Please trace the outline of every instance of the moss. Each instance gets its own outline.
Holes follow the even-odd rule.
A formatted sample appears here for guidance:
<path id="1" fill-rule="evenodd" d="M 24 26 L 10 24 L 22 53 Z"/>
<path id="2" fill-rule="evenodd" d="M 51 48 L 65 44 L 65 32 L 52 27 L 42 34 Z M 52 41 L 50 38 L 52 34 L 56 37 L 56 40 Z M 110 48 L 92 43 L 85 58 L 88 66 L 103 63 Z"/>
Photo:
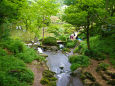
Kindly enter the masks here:
<path id="1" fill-rule="evenodd" d="M 42 85 L 51 86 L 56 86 L 56 82 L 57 78 L 53 76 L 55 75 L 55 73 L 51 71 L 47 70 L 46 69 L 43 73 L 43 77 L 40 82 Z"/>

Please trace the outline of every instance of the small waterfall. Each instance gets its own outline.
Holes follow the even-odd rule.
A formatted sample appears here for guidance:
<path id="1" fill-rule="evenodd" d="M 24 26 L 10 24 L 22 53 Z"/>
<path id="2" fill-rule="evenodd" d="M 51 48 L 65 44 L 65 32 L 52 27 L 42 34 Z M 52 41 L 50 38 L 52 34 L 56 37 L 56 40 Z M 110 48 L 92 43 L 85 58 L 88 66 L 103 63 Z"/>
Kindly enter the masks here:
<path id="1" fill-rule="evenodd" d="M 38 47 L 37 50 L 38 52 L 42 54 L 43 52 L 43 50 L 42 49 Z"/>

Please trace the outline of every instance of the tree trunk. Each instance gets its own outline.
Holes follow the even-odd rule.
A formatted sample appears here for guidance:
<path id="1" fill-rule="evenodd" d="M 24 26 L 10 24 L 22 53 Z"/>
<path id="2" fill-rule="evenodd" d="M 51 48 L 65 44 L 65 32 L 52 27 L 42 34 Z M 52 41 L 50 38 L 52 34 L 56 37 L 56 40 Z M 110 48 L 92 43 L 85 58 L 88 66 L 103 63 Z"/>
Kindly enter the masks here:
<path id="1" fill-rule="evenodd" d="M 90 45 L 89 38 L 89 28 L 90 24 L 89 15 L 87 18 L 87 25 L 86 30 L 87 34 L 86 32 L 87 36 L 87 43 L 88 51 L 90 49 Z"/>
<path id="2" fill-rule="evenodd" d="M 44 40 L 45 28 L 43 25 L 43 37 L 42 42 Z M 43 15 L 43 24 L 44 26 L 45 17 Z"/>
<path id="3" fill-rule="evenodd" d="M 44 31 L 45 31 L 43 26 L 43 41 L 44 39 Z"/>

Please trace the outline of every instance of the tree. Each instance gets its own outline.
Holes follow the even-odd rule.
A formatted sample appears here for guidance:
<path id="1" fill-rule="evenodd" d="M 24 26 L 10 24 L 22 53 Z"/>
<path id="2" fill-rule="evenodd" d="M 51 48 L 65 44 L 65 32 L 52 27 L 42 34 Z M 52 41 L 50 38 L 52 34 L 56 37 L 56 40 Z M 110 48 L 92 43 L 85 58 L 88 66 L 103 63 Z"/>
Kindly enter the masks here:
<path id="1" fill-rule="evenodd" d="M 20 15 L 20 10 L 24 8 L 22 7 L 26 6 L 24 5 L 27 4 L 26 0 L 14 0 L 16 1 L 12 0 L 0 0 L 0 27 L 1 25 L 0 29 L 1 35 L 0 33 L 0 38 L 2 38 L 2 36 L 6 31 L 7 30 L 9 29 L 7 27 L 6 30 L 3 26 L 3 23 L 5 23 L 8 22 L 6 23 L 10 22 L 10 23 L 14 22 L 14 20 L 18 19 Z"/>
<path id="2" fill-rule="evenodd" d="M 42 20 L 37 21 L 40 23 L 41 23 L 41 25 L 43 28 L 43 41 L 44 39 L 44 27 L 48 26 L 49 22 L 50 22 L 50 18 L 52 15 L 56 15 L 58 11 L 58 3 L 57 5 L 56 0 L 38 0 L 37 3 L 34 4 L 37 9 L 38 7 L 38 11 L 37 11 L 41 19 Z M 40 21 L 41 22 L 39 22 L 39 21 Z"/>
<path id="3" fill-rule="evenodd" d="M 95 22 L 97 22 L 94 20 L 97 20 L 96 14 L 98 14 L 98 10 L 102 7 L 104 6 L 103 1 L 104 0 L 77 0 L 76 4 L 75 5 L 71 5 L 65 10 L 65 14 L 63 16 L 63 20 L 64 20 L 69 23 L 75 26 L 75 27 L 77 26 L 81 27 L 79 26 L 82 26 L 86 33 L 87 39 L 87 43 L 88 49 L 90 49 L 89 36 L 90 35 L 89 32 L 90 26 Z"/>

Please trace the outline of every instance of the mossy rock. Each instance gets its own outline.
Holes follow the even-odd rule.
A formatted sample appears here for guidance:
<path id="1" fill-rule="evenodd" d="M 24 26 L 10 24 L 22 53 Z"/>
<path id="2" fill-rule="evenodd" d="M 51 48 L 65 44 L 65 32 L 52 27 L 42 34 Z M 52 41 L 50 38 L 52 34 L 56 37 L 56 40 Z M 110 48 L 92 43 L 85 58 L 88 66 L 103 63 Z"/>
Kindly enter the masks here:
<path id="1" fill-rule="evenodd" d="M 47 70 L 46 69 L 43 73 L 43 77 L 51 78 L 55 76 L 54 75 L 55 73 L 51 71 Z"/>
<path id="2" fill-rule="evenodd" d="M 42 78 L 40 82 L 42 85 L 45 85 L 49 83 L 49 80 L 45 79 L 47 78 Z"/>
<path id="3" fill-rule="evenodd" d="M 55 73 L 49 70 L 45 70 L 42 75 L 43 75 L 43 77 L 40 82 L 42 85 L 51 86 L 56 86 L 56 82 L 57 78 L 53 76 L 55 75 Z"/>

